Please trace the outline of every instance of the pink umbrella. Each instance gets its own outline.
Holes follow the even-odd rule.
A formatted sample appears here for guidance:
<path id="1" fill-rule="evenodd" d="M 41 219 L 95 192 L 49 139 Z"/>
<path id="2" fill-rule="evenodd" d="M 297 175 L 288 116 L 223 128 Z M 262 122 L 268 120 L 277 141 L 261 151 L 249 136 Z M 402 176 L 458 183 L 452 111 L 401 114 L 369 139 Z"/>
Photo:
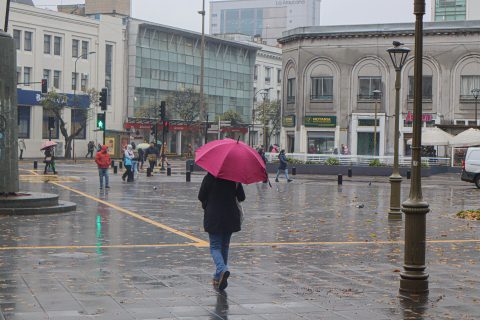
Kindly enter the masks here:
<path id="1" fill-rule="evenodd" d="M 217 178 L 248 184 L 267 180 L 266 166 L 257 151 L 242 142 L 230 139 L 223 139 L 210 142 L 196 150 L 196 155 L 195 160 L 196 164 L 203 168 Z"/>
<path id="2" fill-rule="evenodd" d="M 44 150 L 46 149 L 57 145 L 57 143 L 53 141 L 47 141 L 42 144 L 42 148 L 39 150 Z"/>

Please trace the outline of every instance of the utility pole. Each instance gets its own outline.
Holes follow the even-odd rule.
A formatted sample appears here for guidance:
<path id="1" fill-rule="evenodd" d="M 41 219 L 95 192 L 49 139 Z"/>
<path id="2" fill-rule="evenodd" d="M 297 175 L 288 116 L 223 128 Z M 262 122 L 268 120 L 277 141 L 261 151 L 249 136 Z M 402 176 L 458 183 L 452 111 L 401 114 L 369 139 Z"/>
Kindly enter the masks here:
<path id="1" fill-rule="evenodd" d="M 206 15 L 205 8 L 205 0 L 203 0 L 202 3 L 202 11 L 197 12 L 202 15 L 202 25 L 201 46 L 201 54 L 200 87 L 200 114 L 202 117 L 206 113 L 205 109 L 204 100 L 204 62 L 205 40 L 205 13 Z M 207 141 L 207 137 L 205 137 L 205 144 Z"/>

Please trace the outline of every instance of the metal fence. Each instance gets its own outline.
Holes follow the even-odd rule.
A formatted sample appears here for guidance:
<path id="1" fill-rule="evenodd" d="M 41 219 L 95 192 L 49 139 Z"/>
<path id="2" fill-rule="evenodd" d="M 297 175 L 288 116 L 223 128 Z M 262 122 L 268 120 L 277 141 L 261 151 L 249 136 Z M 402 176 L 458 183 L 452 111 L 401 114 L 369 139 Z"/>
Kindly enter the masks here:
<path id="1" fill-rule="evenodd" d="M 286 154 L 287 158 L 291 159 L 300 163 L 313 164 L 324 164 L 328 160 L 331 164 L 337 161 L 339 165 L 348 166 L 368 166 L 375 160 L 377 160 L 381 166 L 393 166 L 393 156 L 369 156 L 357 155 L 323 154 L 290 153 Z M 422 166 L 450 166 L 451 162 L 451 158 L 427 157 L 422 157 Z M 411 157 L 399 156 L 399 166 L 404 167 L 411 167 Z M 270 162 L 274 162 L 278 161 L 278 153 L 266 153 L 267 160 Z"/>

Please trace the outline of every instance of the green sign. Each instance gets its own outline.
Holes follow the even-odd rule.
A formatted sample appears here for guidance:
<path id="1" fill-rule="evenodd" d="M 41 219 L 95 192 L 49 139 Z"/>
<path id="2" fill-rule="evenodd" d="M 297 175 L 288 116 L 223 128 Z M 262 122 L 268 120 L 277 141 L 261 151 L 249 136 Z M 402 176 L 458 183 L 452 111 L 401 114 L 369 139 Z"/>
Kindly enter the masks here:
<path id="1" fill-rule="evenodd" d="M 295 115 L 290 115 L 288 116 L 284 116 L 282 122 L 282 126 L 285 127 L 295 127 Z"/>
<path id="2" fill-rule="evenodd" d="M 305 116 L 304 119 L 304 125 L 307 127 L 336 127 L 336 116 Z"/>

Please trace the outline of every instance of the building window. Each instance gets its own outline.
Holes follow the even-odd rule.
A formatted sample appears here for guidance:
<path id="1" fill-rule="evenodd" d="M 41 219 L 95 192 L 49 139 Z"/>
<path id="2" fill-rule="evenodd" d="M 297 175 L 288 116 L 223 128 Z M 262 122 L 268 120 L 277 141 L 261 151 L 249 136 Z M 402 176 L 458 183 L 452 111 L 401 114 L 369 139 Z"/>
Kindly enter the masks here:
<path id="1" fill-rule="evenodd" d="M 358 126 L 369 127 L 374 127 L 376 123 L 377 128 L 380 124 L 380 120 L 377 118 L 375 122 L 375 119 L 358 119 Z"/>
<path id="2" fill-rule="evenodd" d="M 105 86 L 108 90 L 108 96 L 107 101 L 109 105 L 111 105 L 112 87 L 112 74 L 113 54 L 113 45 L 106 44 L 106 48 L 105 67 Z"/>
<path id="3" fill-rule="evenodd" d="M 24 50 L 27 51 L 32 51 L 32 39 L 33 33 L 28 31 L 25 31 L 24 34 Z"/>
<path id="4" fill-rule="evenodd" d="M 17 84 L 20 84 L 22 82 L 21 79 L 22 68 L 21 66 L 17 66 L 16 70 L 17 76 Z"/>
<path id="5" fill-rule="evenodd" d="M 60 56 L 61 54 L 61 37 L 55 36 L 54 39 L 54 55 Z"/>
<path id="6" fill-rule="evenodd" d="M 44 35 L 44 54 L 51 54 L 51 35 Z"/>
<path id="7" fill-rule="evenodd" d="M 26 139 L 30 138 L 30 129 L 31 107 L 29 106 L 18 106 L 18 138 L 21 138 Z"/>
<path id="8" fill-rule="evenodd" d="M 47 139 L 51 138 L 54 139 L 58 139 L 59 137 L 59 120 L 55 118 L 55 127 L 53 130 L 49 130 L 48 126 L 49 126 L 48 118 L 53 116 L 54 115 L 44 110 L 43 109 L 43 114 L 42 135 L 42 139 Z"/>
<path id="9" fill-rule="evenodd" d="M 88 75 L 86 74 L 82 74 L 81 77 L 81 91 L 85 92 L 87 91 L 88 83 Z"/>
<path id="10" fill-rule="evenodd" d="M 72 56 L 73 58 L 77 58 L 79 55 L 79 40 L 73 39 L 72 42 Z"/>
<path id="11" fill-rule="evenodd" d="M 271 72 L 272 68 L 270 67 L 265 67 L 265 81 L 266 83 L 270 83 L 271 79 Z"/>
<path id="12" fill-rule="evenodd" d="M 21 50 L 21 35 L 22 31 L 20 30 L 15 29 L 13 30 L 13 34 L 16 50 Z"/>
<path id="13" fill-rule="evenodd" d="M 50 86 L 50 80 L 51 70 L 45 69 L 43 71 L 43 79 L 46 79 L 47 81 L 47 86 Z"/>
<path id="14" fill-rule="evenodd" d="M 435 21 L 445 21 L 462 20 L 466 20 L 466 0 L 435 0 Z"/>
<path id="15" fill-rule="evenodd" d="M 82 41 L 82 59 L 87 59 L 88 57 L 88 51 L 89 43 L 86 41 Z"/>
<path id="16" fill-rule="evenodd" d="M 316 78 L 312 78 L 312 83 L 311 100 L 318 100 L 331 101 L 333 98 L 333 77 L 314 77 Z"/>
<path id="17" fill-rule="evenodd" d="M 258 72 L 259 66 L 257 65 L 255 65 L 254 70 L 254 80 L 257 80 L 258 78 Z"/>
<path id="18" fill-rule="evenodd" d="M 425 100 L 432 100 L 432 91 L 433 93 L 432 84 L 432 76 L 423 76 L 422 85 L 422 99 Z M 414 87 L 415 89 L 414 82 L 414 76 L 409 76 L 408 81 L 409 79 L 409 84 L 408 99 L 411 100 L 414 98 Z"/>
<path id="19" fill-rule="evenodd" d="M 287 80 L 287 103 L 294 103 L 295 101 L 295 78 L 292 78 Z"/>
<path id="20" fill-rule="evenodd" d="M 72 122 L 71 134 L 73 134 L 83 126 L 83 129 L 74 137 L 77 139 L 86 139 L 86 111 L 81 109 L 71 109 L 71 124 Z"/>
<path id="21" fill-rule="evenodd" d="M 308 154 L 330 154 L 334 153 L 335 147 L 335 136 L 334 132 L 308 132 Z"/>
<path id="22" fill-rule="evenodd" d="M 461 91 L 460 96 L 461 100 L 473 100 L 474 98 L 472 94 L 472 90 L 475 89 L 480 89 L 480 76 L 472 76 L 468 75 L 470 76 L 461 76 L 461 80 L 460 89 Z"/>
<path id="23" fill-rule="evenodd" d="M 72 85 L 71 87 L 73 91 L 76 91 L 77 90 L 78 74 L 73 72 L 72 75 Z"/>
<path id="24" fill-rule="evenodd" d="M 61 73 L 61 71 L 56 70 L 54 71 L 54 75 L 53 84 L 54 88 L 59 89 L 60 89 Z"/>
<path id="25" fill-rule="evenodd" d="M 359 77 L 359 93 L 358 98 L 362 100 L 372 100 L 375 98 L 373 92 L 375 90 L 381 90 L 382 77 L 372 77 L 366 76 L 368 77 Z"/>
<path id="26" fill-rule="evenodd" d="M 281 82 L 282 75 L 281 71 L 282 71 L 281 69 L 277 69 L 277 83 L 280 84 Z"/>
<path id="27" fill-rule="evenodd" d="M 26 86 L 30 86 L 31 78 L 31 67 L 24 67 L 24 71 L 23 84 Z"/>

